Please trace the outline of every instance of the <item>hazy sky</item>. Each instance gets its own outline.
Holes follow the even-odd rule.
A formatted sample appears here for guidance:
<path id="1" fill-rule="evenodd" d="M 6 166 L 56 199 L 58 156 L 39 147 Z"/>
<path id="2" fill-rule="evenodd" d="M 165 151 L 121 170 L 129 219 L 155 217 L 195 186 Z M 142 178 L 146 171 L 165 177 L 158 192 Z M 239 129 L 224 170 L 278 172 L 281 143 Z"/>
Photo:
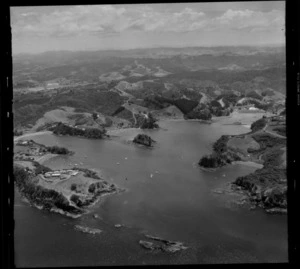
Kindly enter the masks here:
<path id="1" fill-rule="evenodd" d="M 113 49 L 123 49 L 166 46 L 172 47 L 193 46 L 251 45 L 278 44 L 285 44 L 285 2 L 280 2 L 275 2 L 191 3 L 123 5 L 56 6 L 38 7 L 11 7 L 12 45 L 13 53 L 38 53 L 51 50 L 90 50 Z"/>

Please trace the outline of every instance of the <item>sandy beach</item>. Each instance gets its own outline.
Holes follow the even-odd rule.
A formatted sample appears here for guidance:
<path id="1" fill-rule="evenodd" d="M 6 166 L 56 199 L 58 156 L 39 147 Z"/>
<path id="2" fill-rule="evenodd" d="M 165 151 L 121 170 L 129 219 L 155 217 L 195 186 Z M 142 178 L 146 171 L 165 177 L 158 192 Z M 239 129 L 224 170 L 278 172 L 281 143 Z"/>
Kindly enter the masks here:
<path id="1" fill-rule="evenodd" d="M 14 142 L 18 141 L 18 140 L 30 138 L 30 137 L 39 135 L 50 134 L 53 132 L 49 131 L 41 131 L 43 132 L 39 132 L 27 133 L 23 135 L 16 137 L 14 137 Z"/>
<path id="2" fill-rule="evenodd" d="M 263 165 L 261 164 L 249 161 L 236 161 L 231 164 L 240 164 L 248 166 L 253 167 L 260 169 L 263 168 Z"/>

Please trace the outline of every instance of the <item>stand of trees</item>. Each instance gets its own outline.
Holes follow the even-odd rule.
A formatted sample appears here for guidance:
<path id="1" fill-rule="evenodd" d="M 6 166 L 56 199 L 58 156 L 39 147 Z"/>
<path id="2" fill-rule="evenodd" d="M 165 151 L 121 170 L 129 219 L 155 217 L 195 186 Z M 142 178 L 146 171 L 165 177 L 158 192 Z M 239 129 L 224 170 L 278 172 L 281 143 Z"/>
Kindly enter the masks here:
<path id="1" fill-rule="evenodd" d="M 57 135 L 65 135 L 76 136 L 80 136 L 88 138 L 100 139 L 104 137 L 105 132 L 104 128 L 103 130 L 96 128 L 88 128 L 82 129 L 69 126 L 66 125 L 60 122 L 53 128 L 53 133 Z"/>

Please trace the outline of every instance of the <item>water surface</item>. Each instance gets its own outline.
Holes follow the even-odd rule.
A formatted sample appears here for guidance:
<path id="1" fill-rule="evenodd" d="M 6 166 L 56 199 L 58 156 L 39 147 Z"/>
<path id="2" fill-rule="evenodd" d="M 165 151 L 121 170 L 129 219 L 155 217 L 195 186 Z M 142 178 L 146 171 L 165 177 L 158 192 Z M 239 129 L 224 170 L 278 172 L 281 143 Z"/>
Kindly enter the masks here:
<path id="1" fill-rule="evenodd" d="M 109 140 L 91 140 L 72 137 L 58 137 L 50 134 L 34 137 L 35 141 L 43 144 L 64 146 L 77 153 L 70 157 L 58 157 L 50 160 L 45 164 L 53 168 L 77 165 L 100 170 L 104 177 L 118 185 L 127 189 L 125 193 L 109 196 L 93 207 L 92 212 L 76 220 L 52 213 L 45 212 L 29 206 L 16 195 L 15 219 L 16 223 L 15 238 L 16 266 L 64 266 L 124 264 L 226 263 L 247 262 L 287 262 L 287 216 L 270 216 L 259 210 L 250 211 L 234 204 L 231 197 L 212 193 L 213 189 L 223 187 L 237 177 L 251 173 L 255 168 L 239 164 L 222 168 L 214 172 L 203 172 L 197 165 L 200 157 L 211 152 L 212 143 L 223 134 L 237 134 L 247 132 L 245 126 L 223 125 L 217 122 L 210 125 L 197 122 L 175 121 L 160 121 L 161 129 L 141 131 L 136 129 L 124 130 Z M 145 238 L 144 233 L 158 236 L 171 240 L 181 241 L 190 248 L 178 254 L 154 254 L 140 247 L 138 241 Z M 158 142 L 152 150 L 129 143 L 137 133 L 145 132 Z M 102 229 L 101 235 L 89 235 L 73 230 L 76 224 Z M 119 230 L 113 226 L 119 223 L 127 226 Z M 100 219 L 93 218 L 94 213 L 98 214 Z"/>

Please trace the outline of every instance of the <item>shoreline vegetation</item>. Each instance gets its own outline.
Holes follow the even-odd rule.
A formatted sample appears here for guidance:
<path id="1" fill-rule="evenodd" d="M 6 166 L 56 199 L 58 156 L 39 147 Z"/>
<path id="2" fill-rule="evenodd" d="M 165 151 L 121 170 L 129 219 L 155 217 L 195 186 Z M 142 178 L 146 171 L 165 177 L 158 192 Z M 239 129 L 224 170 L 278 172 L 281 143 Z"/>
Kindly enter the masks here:
<path id="1" fill-rule="evenodd" d="M 106 136 L 108 136 L 104 127 L 100 128 L 88 127 L 82 128 L 74 127 L 60 122 L 49 128 L 55 135 L 64 135 L 83 137 L 91 139 L 101 139 Z"/>
<path id="2" fill-rule="evenodd" d="M 237 178 L 231 183 L 244 191 L 250 198 L 250 202 L 255 206 L 261 207 L 268 213 L 274 214 L 277 213 L 287 213 L 286 154 L 286 138 L 279 134 L 266 131 L 268 127 L 281 124 L 285 119 L 275 116 L 270 117 L 264 117 L 252 123 L 250 132 L 240 135 L 222 135 L 213 145 L 213 153 L 202 157 L 198 163 L 202 170 L 213 171 L 220 167 L 231 164 L 246 163 L 250 163 L 258 169 L 248 175 Z M 275 126 L 274 131 L 279 129 Z"/>
<path id="3" fill-rule="evenodd" d="M 134 143 L 146 146 L 147 147 L 153 147 L 153 143 L 157 142 L 155 141 L 149 136 L 145 134 L 138 134 L 138 136 L 137 134 L 133 140 L 133 144 Z"/>
<path id="4" fill-rule="evenodd" d="M 264 131 L 270 124 L 268 123 L 274 121 L 274 116 L 264 117 L 253 122 L 250 127 L 251 131 L 247 133 L 238 135 L 222 135 L 213 145 L 213 150 L 212 154 L 203 156 L 198 163 L 201 169 L 205 171 L 214 171 L 220 167 L 232 164 L 241 164 L 253 166 L 258 168 L 255 172 L 243 177 L 237 178 L 232 184 L 242 188 L 250 197 L 251 202 L 257 206 L 264 207 L 268 213 L 284 213 L 286 210 L 286 176 L 285 167 L 280 167 L 279 156 L 285 150 L 281 149 L 285 146 L 285 139 L 273 135 Z M 52 133 L 58 135 L 73 135 L 81 137 L 94 138 L 99 139 L 110 134 L 117 134 L 128 128 L 108 128 L 108 131 L 104 129 L 90 128 L 85 129 L 68 126 L 60 122 L 50 126 L 49 131 L 37 132 L 31 134 L 33 136 L 46 133 Z M 57 147 L 46 147 L 31 140 L 28 141 L 43 149 L 44 155 L 34 158 L 34 161 L 42 165 L 46 160 L 59 154 L 73 154 L 66 149 Z M 83 201 L 80 196 L 75 194 L 69 197 L 69 203 L 76 207 L 72 208 L 64 207 L 68 210 L 74 210 L 80 212 L 81 206 L 86 206 L 96 201 L 97 197 L 86 199 L 90 202 Z M 138 134 L 132 142 L 150 147 L 156 142 L 150 137 L 144 134 Z M 95 180 L 102 180 L 97 173 L 88 169 L 83 168 L 73 167 L 72 169 L 81 172 L 83 177 L 91 178 Z M 219 117 L 219 121 L 225 123 L 227 119 L 236 120 L 236 115 Z M 195 119 L 188 119 L 189 121 L 198 121 L 207 123 L 218 122 L 216 118 L 207 120 Z M 30 134 L 23 134 L 15 139 L 15 142 L 21 144 L 24 138 L 30 136 Z M 155 120 L 150 116 L 150 124 L 155 123 L 154 129 L 157 125 Z M 169 119 L 172 121 L 186 121 L 186 119 Z M 241 143 L 247 146 L 246 150 L 242 149 Z M 62 207 L 67 206 L 61 198 Z M 52 210 L 63 210 L 60 208 L 54 208 Z M 235 122 L 234 125 L 242 125 Z M 107 193 L 107 191 L 101 192 L 99 193 Z M 28 158 L 27 161 L 33 161 Z M 279 128 L 274 128 L 275 131 Z"/>
<path id="5" fill-rule="evenodd" d="M 26 199 L 30 204 L 38 208 L 62 214 L 73 218 L 77 218 L 88 211 L 88 208 L 98 202 L 100 198 L 106 195 L 120 192 L 125 190 L 118 187 L 114 184 L 109 183 L 99 176 L 97 172 L 86 168 L 73 167 L 72 169 L 63 169 L 55 171 L 48 167 L 41 164 L 44 158 L 60 155 L 69 155 L 74 153 L 67 149 L 55 146 L 53 147 L 48 147 L 30 140 L 25 141 L 19 140 L 18 144 L 22 146 L 23 153 L 15 154 L 15 158 L 13 170 L 15 183 L 22 197 Z M 38 155 L 38 158 L 34 158 L 36 154 Z M 21 155 L 25 152 L 26 155 Z M 63 184 L 56 184 L 62 182 Z"/>

